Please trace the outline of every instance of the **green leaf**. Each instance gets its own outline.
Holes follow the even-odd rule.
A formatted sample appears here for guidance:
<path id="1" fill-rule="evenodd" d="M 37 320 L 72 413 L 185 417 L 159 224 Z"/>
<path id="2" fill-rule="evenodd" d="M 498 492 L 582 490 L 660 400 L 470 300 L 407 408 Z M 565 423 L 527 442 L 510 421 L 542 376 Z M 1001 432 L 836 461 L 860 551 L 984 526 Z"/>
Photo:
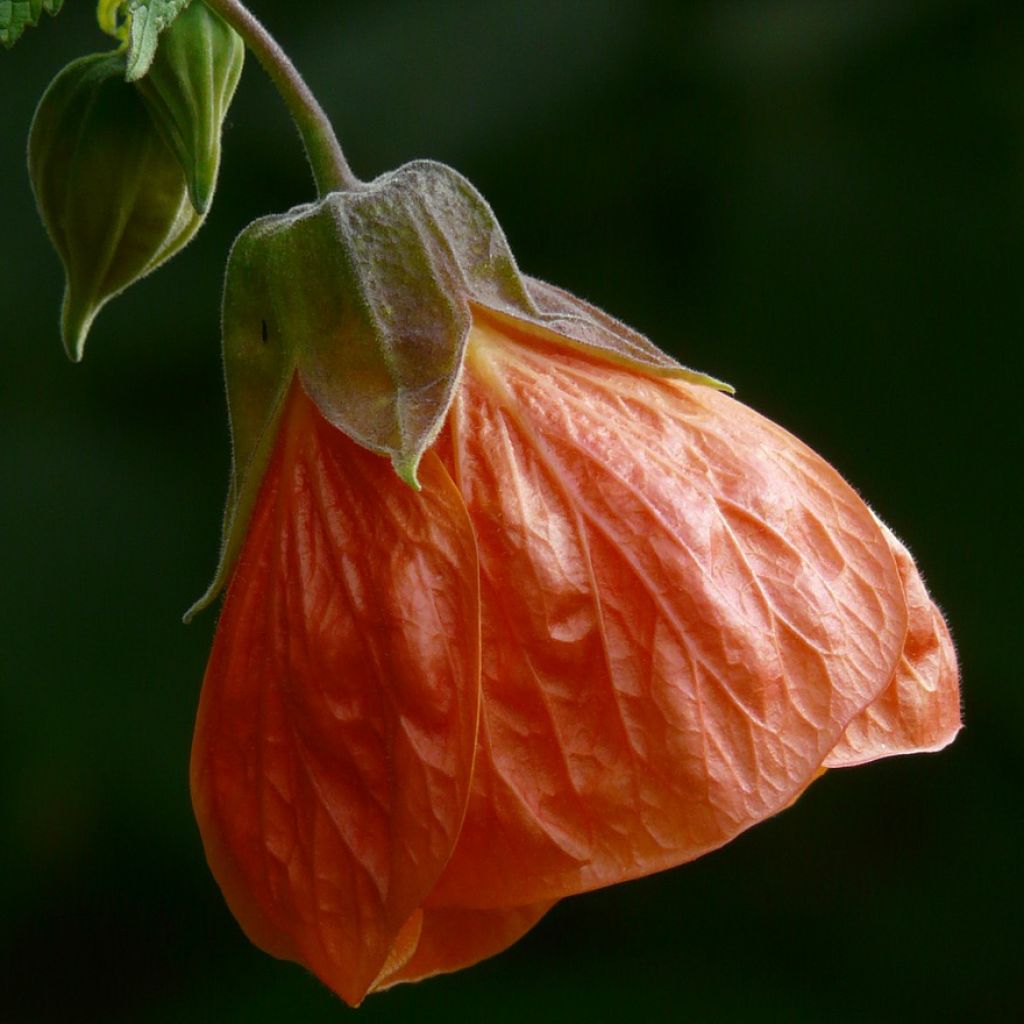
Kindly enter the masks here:
<path id="1" fill-rule="evenodd" d="M 64 0 L 0 0 L 0 44 L 9 49 L 16 43 L 26 28 L 36 26 L 43 11 L 53 16 L 57 15 L 63 5 Z"/>
<path id="2" fill-rule="evenodd" d="M 155 56 L 159 36 L 188 6 L 191 0 L 127 0 L 126 10 L 130 18 L 128 61 L 126 77 L 128 81 L 136 81 L 146 74 Z"/>

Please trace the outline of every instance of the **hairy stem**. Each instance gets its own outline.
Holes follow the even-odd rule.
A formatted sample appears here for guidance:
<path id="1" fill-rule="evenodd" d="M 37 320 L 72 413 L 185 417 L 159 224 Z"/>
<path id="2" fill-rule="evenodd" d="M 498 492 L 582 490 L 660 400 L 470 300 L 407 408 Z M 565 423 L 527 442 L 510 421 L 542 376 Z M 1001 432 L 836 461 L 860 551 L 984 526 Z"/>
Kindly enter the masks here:
<path id="1" fill-rule="evenodd" d="M 265 28 L 239 0 L 203 0 L 207 5 L 238 33 L 270 78 L 285 102 L 300 134 L 320 196 L 333 191 L 357 189 L 362 183 L 351 171 L 327 115 L 285 52 Z"/>

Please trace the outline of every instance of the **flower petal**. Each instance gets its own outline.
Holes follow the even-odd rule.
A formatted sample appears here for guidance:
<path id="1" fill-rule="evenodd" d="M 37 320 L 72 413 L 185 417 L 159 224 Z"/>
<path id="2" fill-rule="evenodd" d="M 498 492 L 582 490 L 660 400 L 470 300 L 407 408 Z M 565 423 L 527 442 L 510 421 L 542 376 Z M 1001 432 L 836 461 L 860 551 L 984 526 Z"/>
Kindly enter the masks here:
<path id="1" fill-rule="evenodd" d="M 930 598 L 909 552 L 887 528 L 882 528 L 892 549 L 904 586 L 909 615 L 909 626 L 903 651 L 896 673 L 882 694 L 851 721 L 838 744 L 826 759 L 825 765 L 830 768 L 852 766 L 892 755 L 940 750 L 952 741 L 961 727 L 958 668 L 953 643 L 941 613 Z"/>
<path id="2" fill-rule="evenodd" d="M 407 941 L 393 964 L 386 965 L 374 985 L 374 991 L 379 991 L 400 983 L 418 981 L 437 974 L 450 972 L 471 966 L 508 948 L 534 926 L 552 906 L 552 901 L 529 906 L 481 910 L 457 908 L 426 908 L 415 913 L 406 924 L 395 945 L 400 947 L 404 936 Z"/>
<path id="3" fill-rule="evenodd" d="M 299 386 L 293 385 L 274 452 L 225 604 L 203 688 L 192 758 L 193 796 L 208 859 L 233 911 L 252 940 L 274 954 L 303 962 L 350 1003 L 358 1003 L 378 975 L 399 929 L 427 895 L 451 854 L 465 810 L 471 777 L 479 707 L 479 607 L 475 545 L 463 503 L 436 455 L 424 458 L 421 494 L 398 482 L 387 461 L 364 450 L 326 423 Z"/>
<path id="4" fill-rule="evenodd" d="M 430 904 L 481 907 L 529 904 L 645 874 L 697 857 L 786 806 L 811 780 L 851 719 L 878 695 L 892 676 L 903 647 L 907 621 L 902 586 L 888 544 L 869 509 L 831 467 L 785 431 L 716 390 L 643 376 L 553 345 L 480 315 L 471 337 L 463 383 L 439 449 L 466 501 L 477 535 L 481 571 L 483 707 L 472 796 L 459 844 Z"/>

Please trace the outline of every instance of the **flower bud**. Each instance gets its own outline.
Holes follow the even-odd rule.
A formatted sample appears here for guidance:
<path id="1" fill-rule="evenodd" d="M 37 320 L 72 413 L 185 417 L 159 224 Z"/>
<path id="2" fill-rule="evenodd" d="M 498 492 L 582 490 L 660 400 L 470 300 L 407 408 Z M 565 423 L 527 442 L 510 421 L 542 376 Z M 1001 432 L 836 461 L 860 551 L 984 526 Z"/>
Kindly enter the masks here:
<path id="1" fill-rule="evenodd" d="M 139 91 L 124 80 L 125 56 L 119 52 L 86 56 L 71 63 L 57 75 L 42 98 L 34 118 L 29 139 L 29 171 L 40 214 L 67 272 L 61 332 L 67 353 L 75 361 L 81 359 L 88 330 L 98 312 L 108 300 L 161 264 L 189 241 L 203 220 L 190 206 L 183 171 L 156 128 Z"/>
<path id="2" fill-rule="evenodd" d="M 160 43 L 148 72 L 136 83 L 145 98 L 154 122 L 184 170 L 192 203 L 198 213 L 205 213 L 212 198 L 219 169 L 223 123 L 242 71 L 245 49 L 242 39 L 213 12 L 196 0 L 161 34 Z"/>

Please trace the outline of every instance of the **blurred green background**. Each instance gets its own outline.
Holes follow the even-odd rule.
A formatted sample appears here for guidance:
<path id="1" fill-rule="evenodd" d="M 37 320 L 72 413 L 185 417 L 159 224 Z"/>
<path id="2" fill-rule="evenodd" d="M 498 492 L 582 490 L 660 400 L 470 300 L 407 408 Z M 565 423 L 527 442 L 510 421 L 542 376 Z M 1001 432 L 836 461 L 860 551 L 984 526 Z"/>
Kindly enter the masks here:
<path id="1" fill-rule="evenodd" d="M 1024 688 L 1020 671 L 1020 351 L 1024 313 L 1024 9 L 1017 0 L 725 0 L 690 3 L 540 0 L 354 0 L 306 4 L 252 0 L 326 104 L 357 172 L 367 178 L 417 156 L 458 166 L 491 200 L 525 269 L 596 301 L 693 365 L 733 382 L 741 398 L 795 431 L 836 464 L 913 549 L 960 645 L 967 729 L 948 752 L 829 774 L 793 808 L 700 862 L 638 882 L 566 901 L 510 952 L 468 972 L 369 998 L 360 1021 L 512 1021 L 879 1022 L 1015 1020 L 1021 1009 Z M 267 83 L 250 63 L 228 126 L 220 194 L 207 226 L 185 253 L 101 314 L 82 366 L 67 363 L 56 331 L 62 276 L 34 211 L 22 155 L 35 101 L 63 62 L 106 45 L 92 22 L 92 0 L 74 0 L 0 59 L 0 852 L 0 1020 L 3 1024 L 336 1021 L 352 1014 L 299 968 L 264 957 L 243 940 L 206 870 L 187 795 L 190 730 L 215 613 L 186 628 L 179 619 L 212 573 L 229 458 L 218 353 L 218 297 L 227 246 L 249 219 L 312 198 L 298 141 Z"/>

